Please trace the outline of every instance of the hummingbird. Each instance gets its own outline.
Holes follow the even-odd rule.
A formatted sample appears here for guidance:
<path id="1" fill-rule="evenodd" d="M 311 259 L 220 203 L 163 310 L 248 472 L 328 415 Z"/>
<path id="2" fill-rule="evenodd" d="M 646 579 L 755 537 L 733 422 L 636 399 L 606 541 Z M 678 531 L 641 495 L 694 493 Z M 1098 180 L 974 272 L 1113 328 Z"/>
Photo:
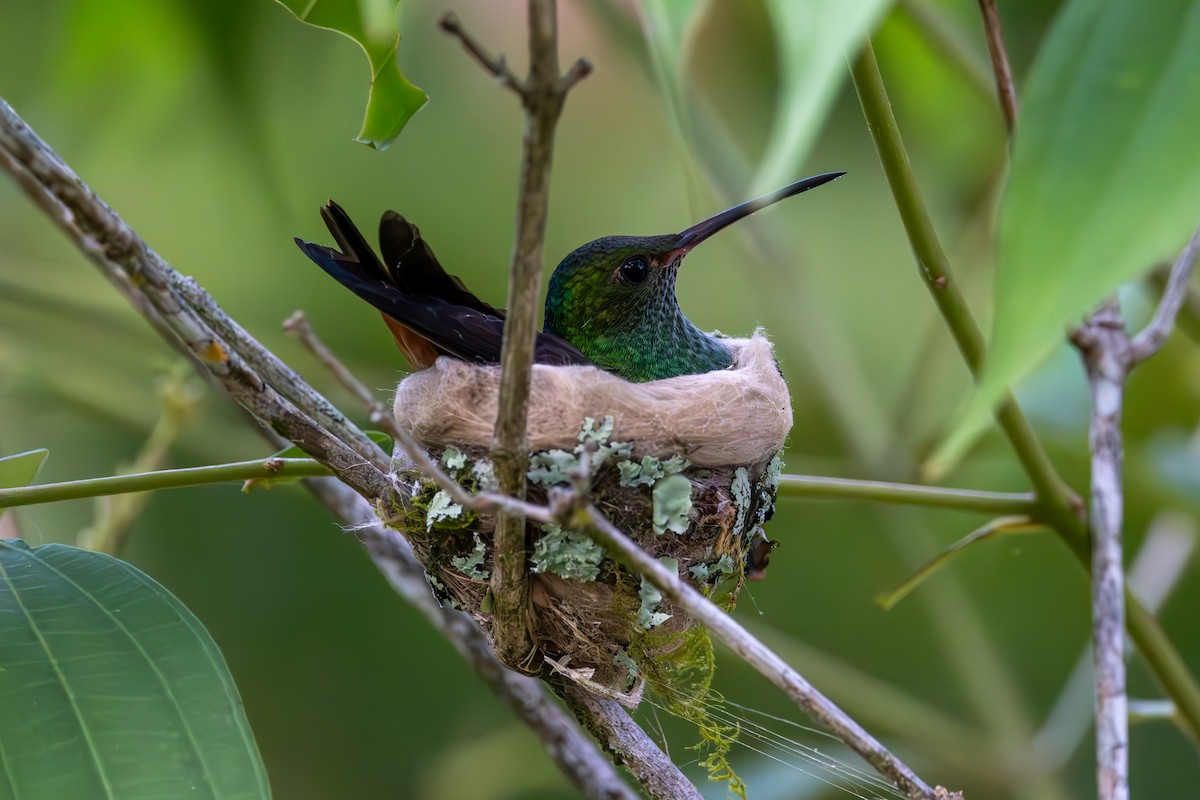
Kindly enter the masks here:
<path id="1" fill-rule="evenodd" d="M 765 207 L 838 178 L 845 172 L 830 172 L 806 178 L 716 214 L 677 233 L 646 236 L 608 236 L 586 243 L 566 256 L 552 274 L 546 294 L 543 330 L 536 337 L 535 362 L 552 365 L 594 365 L 634 383 L 730 368 L 734 356 L 722 339 L 697 328 L 680 310 L 675 291 L 677 273 L 684 257 L 710 236 Z M 483 365 L 499 363 L 505 313 L 478 298 L 456 277 L 445 272 L 415 226 L 395 211 L 384 212 L 379 225 L 380 259 L 342 208 L 331 200 L 319 212 L 340 250 L 296 239 L 299 248 L 327 273 L 380 311 L 400 350 L 415 369 L 427 368 L 443 355 Z"/>

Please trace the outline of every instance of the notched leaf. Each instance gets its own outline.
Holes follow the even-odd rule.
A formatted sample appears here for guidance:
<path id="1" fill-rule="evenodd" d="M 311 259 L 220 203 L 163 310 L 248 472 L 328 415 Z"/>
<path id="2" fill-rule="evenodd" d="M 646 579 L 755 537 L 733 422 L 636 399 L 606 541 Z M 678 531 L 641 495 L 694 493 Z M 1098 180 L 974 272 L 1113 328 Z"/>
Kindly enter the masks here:
<path id="1" fill-rule="evenodd" d="M 374 0 L 276 0 L 304 23 L 339 33 L 356 42 L 367 55 L 371 68 L 371 79 L 367 105 L 362 127 L 355 140 L 379 150 L 386 149 L 397 137 L 410 119 L 428 101 L 425 93 L 407 80 L 399 68 L 396 57 L 400 38 L 397 22 L 398 2 Z"/>

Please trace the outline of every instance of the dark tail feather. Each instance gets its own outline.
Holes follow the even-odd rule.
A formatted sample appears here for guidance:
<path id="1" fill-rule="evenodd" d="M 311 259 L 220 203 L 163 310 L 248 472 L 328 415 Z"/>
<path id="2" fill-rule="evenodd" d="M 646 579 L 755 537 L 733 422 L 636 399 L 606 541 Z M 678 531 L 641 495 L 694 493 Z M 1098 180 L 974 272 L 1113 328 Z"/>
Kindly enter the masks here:
<path id="1" fill-rule="evenodd" d="M 335 201 L 329 200 L 327 204 L 320 209 L 321 216 L 343 254 L 357 260 L 366 276 L 383 281 L 389 281 L 390 277 L 382 262 L 345 211 Z"/>
<path id="2" fill-rule="evenodd" d="M 446 355 L 481 364 L 499 363 L 504 322 L 502 314 L 473 295 L 457 279 L 444 272 L 414 226 L 392 211 L 381 222 L 382 247 L 389 266 L 385 267 L 345 212 L 331 201 L 320 213 L 343 252 L 295 238 L 298 247 L 329 275 L 382 313 L 402 352 L 415 369 L 430 366 L 438 355 Z M 535 354 L 537 362 L 549 364 L 588 364 L 592 363 L 566 341 L 547 333 L 538 333 Z"/>
<path id="3" fill-rule="evenodd" d="M 397 212 L 389 210 L 382 215 L 379 228 L 380 246 L 384 263 L 394 285 L 402 291 L 437 297 L 452 303 L 468 307 L 500 318 L 504 318 L 504 312 L 481 300 L 468 290 L 459 278 L 447 273 L 441 266 L 428 244 L 421 236 L 418 228 Z"/>

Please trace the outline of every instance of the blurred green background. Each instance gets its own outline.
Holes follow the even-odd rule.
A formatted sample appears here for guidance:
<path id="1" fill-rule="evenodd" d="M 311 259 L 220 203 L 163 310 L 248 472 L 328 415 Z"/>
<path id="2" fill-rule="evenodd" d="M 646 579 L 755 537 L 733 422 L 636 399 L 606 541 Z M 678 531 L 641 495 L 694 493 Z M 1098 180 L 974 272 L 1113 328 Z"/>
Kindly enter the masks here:
<path id="1" fill-rule="evenodd" d="M 502 303 L 512 236 L 521 123 L 519 106 L 435 27 L 450 6 L 489 47 L 524 69 L 524 4 L 481 0 L 405 3 L 400 56 L 406 75 L 432 98 L 386 153 L 354 144 L 366 92 L 367 62 L 351 41 L 304 26 L 270 0 L 49 0 L 6 4 L 0 29 L 0 94 L 167 260 L 207 288 L 234 318 L 348 410 L 355 406 L 280 328 L 297 307 L 382 400 L 406 368 L 375 314 L 306 261 L 290 238 L 327 239 L 316 208 L 332 196 L 369 230 L 386 207 L 415 220 L 444 263 L 483 297 Z M 231 664 L 279 798 L 553 798 L 573 795 L 531 736 L 381 579 L 353 539 L 298 487 L 243 495 L 227 485 L 157 494 L 134 524 L 124 555 L 169 587 L 205 622 Z M 978 798 L 1071 798 L 1093 793 L 1089 698 L 1046 722 L 1088 640 L 1088 589 L 1082 570 L 1050 533 L 1013 537 L 976 546 L 890 613 L 872 602 L 926 559 L 987 519 L 961 513 L 787 500 L 768 531 L 782 542 L 766 581 L 751 586 L 736 614 L 930 779 Z M 797 414 L 787 458 L 790 472 L 911 481 L 968 396 L 968 376 L 921 284 L 851 87 L 842 86 L 803 174 L 846 168 L 849 176 L 708 243 L 689 258 L 678 288 L 681 306 L 702 327 L 736 334 L 763 325 L 774 336 Z M 699 167 L 675 134 L 657 90 L 636 12 L 626 0 L 561 0 L 562 61 L 586 55 L 597 69 L 570 97 L 558 132 L 546 266 L 592 237 L 676 231 L 722 206 L 699 176 L 714 170 L 741 200 L 776 108 L 777 55 L 761 0 L 714 0 L 694 33 L 687 64 L 691 106 L 717 144 Z M 11 184 L 0 178 L 0 453 L 49 447 L 43 482 L 108 474 L 135 457 L 162 410 L 156 386 L 178 360 Z M 986 49 L 973 0 L 902 3 L 885 18 L 875 43 L 898 118 L 940 234 L 986 328 L 990 285 L 991 213 L 1006 157 L 1002 121 L 986 82 Z M 1127 543 L 1136 552 L 1161 510 L 1183 512 L 1161 526 L 1187 533 L 1200 513 L 1200 352 L 1180 336 L 1133 377 L 1127 404 Z M 1078 360 L 1065 348 L 1021 388 L 1020 397 L 1059 466 L 1076 488 L 1086 487 L 1087 394 Z M 1200 775 L 1196 748 L 1164 721 L 1132 730 L 1133 793 L 1154 798 L 1194 798 Z M 269 450 L 225 399 L 211 394 L 170 451 L 174 466 L 252 458 Z M 755 798 L 847 797 L 789 766 L 740 748 L 733 759 Z M 1162 610 L 1163 625 L 1194 670 L 1200 669 L 1200 573 L 1192 558 Z M 953 485 L 1016 491 L 1028 488 L 1005 442 L 990 434 L 945 481 Z M 91 501 L 21 509 L 15 519 L 30 544 L 70 540 L 96 516 Z M 1001 4 L 1018 86 L 1057 4 Z M 717 686 L 729 700 L 795 719 L 797 713 L 754 672 L 720 654 Z M 694 731 L 666 722 L 676 762 L 690 762 Z M 1153 296 L 1131 286 L 1125 305 L 1134 322 L 1145 319 Z M 1130 689 L 1137 698 L 1159 694 L 1135 657 Z"/>

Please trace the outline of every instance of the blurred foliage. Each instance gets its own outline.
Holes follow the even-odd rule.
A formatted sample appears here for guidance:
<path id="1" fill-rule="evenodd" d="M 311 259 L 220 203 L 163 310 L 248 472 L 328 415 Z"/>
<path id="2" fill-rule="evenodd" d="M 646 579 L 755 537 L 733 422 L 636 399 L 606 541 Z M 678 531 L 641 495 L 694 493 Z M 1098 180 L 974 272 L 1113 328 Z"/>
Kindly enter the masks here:
<path id="1" fill-rule="evenodd" d="M 389 207 L 417 222 L 443 262 L 488 300 L 504 297 L 522 121 L 519 106 L 435 27 L 446 2 L 404 3 L 402 70 L 433 99 L 385 155 L 350 143 L 345 132 L 365 99 L 361 57 L 335 37 L 297 24 L 283 7 L 265 0 L 47 0 L 9 6 L 0 33 L 0 93 L 167 260 L 198 279 L 237 320 L 349 410 L 355 406 L 279 327 L 297 306 L 381 399 L 406 368 L 377 317 L 304 260 L 290 238 L 325 239 L 316 208 L 332 196 L 365 225 Z M 355 541 L 297 487 L 241 495 L 234 486 L 156 494 L 133 526 L 124 555 L 175 593 L 207 625 L 235 676 L 277 797 L 551 798 L 574 795 L 529 734 L 483 689 L 451 649 L 387 588 Z M 901 750 L 921 775 L 979 798 L 1069 798 L 1092 792 L 1091 735 L 1049 731 L 1053 746 L 1029 750 L 1089 637 L 1088 587 L 1081 569 L 1051 533 L 1005 538 L 973 547 L 889 613 L 872 599 L 986 519 L 960 513 L 786 500 L 769 529 L 783 544 L 736 613 L 813 674 L 819 686 Z M 846 168 L 846 179 L 747 222 L 692 254 L 678 288 L 682 307 L 701 327 L 739 333 L 763 324 L 774 336 L 796 410 L 788 471 L 909 481 L 972 391 L 967 373 L 921 283 L 855 99 L 843 83 L 798 174 Z M 750 193 L 786 95 L 780 73 L 795 56 L 780 52 L 767 0 L 710 0 L 702 5 L 683 60 L 697 161 L 682 147 L 634 6 L 627 0 L 560 0 L 563 62 L 586 55 L 597 69 L 569 98 L 557 141 L 547 263 L 601 234 L 672 232 Z M 178 360 L 7 180 L 0 186 L 0 454 L 49 447 L 43 481 L 107 474 L 136 455 L 159 413 L 153 382 Z M 989 320 L 994 206 L 1006 161 L 1004 130 L 986 77 L 987 53 L 973 0 L 905 0 L 882 18 L 876 40 L 882 70 L 937 229 L 983 323 Z M 1127 404 L 1127 543 L 1136 552 L 1160 509 L 1200 514 L 1200 352 L 1179 338 L 1133 376 Z M 1017 393 L 1064 474 L 1077 487 L 1086 486 L 1088 397 L 1077 357 L 1064 346 Z M 1132 730 L 1133 792 L 1153 798 L 1186 798 L 1200 781 L 1195 748 L 1169 725 L 1156 722 Z M 268 449 L 229 403 L 207 402 L 171 456 L 177 466 L 259 456 Z M 462 0 L 452 6 L 470 30 L 523 70 L 526 20 L 520 4 Z M 744 748 L 731 754 L 754 799 L 843 796 Z M 946 479 L 958 485 L 1005 491 L 1028 488 L 1007 446 L 993 432 Z M 1193 558 L 1161 615 L 1188 664 L 1200 669 L 1200 578 Z M 1019 87 L 1023 84 L 1056 3 L 1001 4 Z M 92 521 L 90 502 L 17 509 L 11 516 L 30 543 L 65 539 Z M 795 718 L 774 690 L 728 654 L 718 652 L 717 687 L 729 700 Z M 1124 294 L 1132 324 L 1144 322 L 1155 297 L 1134 286 Z M 662 719 L 674 756 L 684 763 L 695 732 Z M 1136 696 L 1159 696 L 1135 658 L 1130 687 Z"/>
<path id="2" fill-rule="evenodd" d="M 1170 0 L 1148 16 L 1139 0 L 1099 3 L 1085 0 L 1071 3 L 1048 34 L 1039 59 L 1030 76 L 1013 149 L 1012 174 L 1001 209 L 996 289 L 996 315 L 988 360 L 966 424 L 954 437 L 958 443 L 983 420 L 1004 389 L 1031 369 L 1062 337 L 1062 332 L 1123 283 L 1146 272 L 1159 261 L 1172 261 L 1196 225 L 1200 198 L 1200 152 L 1191 133 L 1200 123 L 1200 5 L 1192 0 Z"/>

